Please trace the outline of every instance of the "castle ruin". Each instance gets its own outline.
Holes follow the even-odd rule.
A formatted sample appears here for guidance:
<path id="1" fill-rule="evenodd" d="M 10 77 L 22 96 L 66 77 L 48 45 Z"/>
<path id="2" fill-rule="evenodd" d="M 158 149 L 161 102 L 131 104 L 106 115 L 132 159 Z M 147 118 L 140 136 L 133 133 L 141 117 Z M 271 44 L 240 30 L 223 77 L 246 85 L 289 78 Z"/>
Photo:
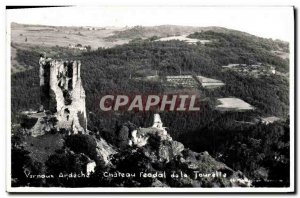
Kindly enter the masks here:
<path id="1" fill-rule="evenodd" d="M 41 55 L 39 62 L 40 68 L 39 74 L 40 80 L 40 87 L 41 105 L 42 103 L 41 111 L 50 111 L 56 117 L 58 121 L 56 127 L 58 128 L 71 129 L 74 134 L 81 133 L 85 133 L 87 128 L 86 108 L 85 103 L 85 92 L 83 88 L 81 79 L 80 74 L 80 68 L 81 64 L 80 61 L 61 61 L 49 59 L 44 56 L 46 55 Z"/>

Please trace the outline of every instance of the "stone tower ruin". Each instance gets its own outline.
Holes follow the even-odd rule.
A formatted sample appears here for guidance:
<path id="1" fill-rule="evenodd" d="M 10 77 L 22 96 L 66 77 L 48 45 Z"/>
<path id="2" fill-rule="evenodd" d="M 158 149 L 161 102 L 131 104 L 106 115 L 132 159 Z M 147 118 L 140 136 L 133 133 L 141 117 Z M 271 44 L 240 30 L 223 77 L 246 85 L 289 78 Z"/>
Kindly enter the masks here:
<path id="1" fill-rule="evenodd" d="M 81 79 L 80 74 L 80 68 L 81 64 L 80 61 L 61 61 L 49 59 L 44 56 L 46 55 L 41 55 L 39 62 L 40 66 L 39 76 L 40 78 L 40 92 L 42 108 L 40 108 L 44 111 L 50 111 L 57 118 L 58 122 L 56 127 L 59 128 L 71 129 L 74 134 L 79 133 L 85 133 L 87 128 L 86 108 L 85 101 L 85 92 L 83 88 Z"/>

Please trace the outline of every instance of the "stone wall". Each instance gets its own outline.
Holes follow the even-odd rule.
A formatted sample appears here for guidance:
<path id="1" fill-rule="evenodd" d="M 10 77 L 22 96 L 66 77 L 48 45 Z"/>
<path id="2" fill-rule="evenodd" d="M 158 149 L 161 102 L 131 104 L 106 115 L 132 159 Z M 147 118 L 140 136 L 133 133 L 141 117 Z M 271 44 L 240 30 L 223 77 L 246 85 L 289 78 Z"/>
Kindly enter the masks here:
<path id="1" fill-rule="evenodd" d="M 81 79 L 80 74 L 80 69 L 81 63 L 78 61 L 60 61 L 56 60 L 48 59 L 41 57 L 39 62 L 40 64 L 40 79 L 41 101 L 44 111 L 49 111 L 55 115 L 58 121 L 57 124 L 57 128 L 61 128 L 70 129 L 74 134 L 86 132 L 87 123 L 85 101 L 85 92 L 83 88 Z"/>

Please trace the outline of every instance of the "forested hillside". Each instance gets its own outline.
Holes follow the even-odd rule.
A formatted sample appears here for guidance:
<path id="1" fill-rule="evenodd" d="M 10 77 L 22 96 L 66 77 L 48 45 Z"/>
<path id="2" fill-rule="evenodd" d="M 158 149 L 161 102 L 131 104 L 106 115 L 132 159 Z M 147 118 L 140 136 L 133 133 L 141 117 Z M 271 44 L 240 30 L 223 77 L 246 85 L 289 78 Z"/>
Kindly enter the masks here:
<path id="1" fill-rule="evenodd" d="M 161 112 L 161 117 L 171 136 L 175 139 L 184 143 L 188 147 L 198 152 L 207 151 L 230 166 L 242 171 L 251 178 L 267 180 L 283 180 L 284 185 L 287 185 L 288 178 L 284 177 L 282 170 L 288 170 L 289 164 L 289 125 L 288 121 L 289 113 L 289 80 L 285 77 L 274 74 L 257 77 L 241 75 L 237 72 L 222 69 L 222 66 L 233 63 L 245 64 L 249 65 L 259 63 L 275 66 L 276 70 L 285 73 L 289 71 L 289 60 L 278 57 L 272 51 L 280 51 L 288 52 L 288 45 L 283 42 L 269 40 L 233 32 L 206 31 L 190 34 L 189 38 L 206 39 L 212 42 L 205 44 L 189 44 L 183 41 L 152 41 L 148 39 L 135 40 L 126 44 L 107 49 L 100 48 L 94 51 L 78 54 L 71 52 L 66 48 L 55 47 L 61 54 L 54 54 L 52 58 L 64 58 L 81 60 L 82 64 L 81 74 L 85 88 L 88 117 L 90 130 L 95 133 L 99 132 L 109 143 L 116 144 L 118 131 L 123 123 L 129 121 L 139 126 L 149 126 L 154 112 L 101 112 L 99 108 L 99 98 L 107 94 L 152 94 L 156 94 L 172 91 L 164 86 L 158 81 L 136 81 L 133 77 L 143 77 L 157 73 L 161 76 L 169 74 L 177 75 L 182 74 L 201 75 L 223 81 L 227 85 L 220 88 L 209 90 L 200 87 L 195 90 L 201 97 L 201 110 L 197 112 Z M 17 114 L 22 110 L 37 109 L 39 105 L 38 50 L 34 49 L 29 51 L 17 50 L 17 60 L 24 65 L 29 65 L 33 68 L 12 75 L 12 122 L 18 122 Z M 227 97 L 230 96 L 240 98 L 254 106 L 256 110 L 245 112 L 220 112 L 213 109 L 217 97 Z M 252 125 L 244 123 L 263 116 L 279 116 L 283 121 L 267 125 L 260 123 Z M 178 87 L 175 91 L 180 92 L 182 88 Z"/>

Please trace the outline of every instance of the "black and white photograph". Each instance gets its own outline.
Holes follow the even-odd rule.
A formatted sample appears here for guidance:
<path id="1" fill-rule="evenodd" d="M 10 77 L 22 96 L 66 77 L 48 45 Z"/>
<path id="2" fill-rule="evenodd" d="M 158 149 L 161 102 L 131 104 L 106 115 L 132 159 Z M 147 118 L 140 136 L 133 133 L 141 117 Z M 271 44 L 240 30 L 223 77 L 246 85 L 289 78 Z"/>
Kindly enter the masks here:
<path id="1" fill-rule="evenodd" d="M 202 193 L 295 192 L 295 107 L 294 18 L 295 8 L 291 6 L 60 6 L 18 7 L 6 6 L 6 50 L 9 106 L 6 136 L 7 156 L 6 191 L 11 192 L 149 192 L 170 193 L 183 192 Z"/>

